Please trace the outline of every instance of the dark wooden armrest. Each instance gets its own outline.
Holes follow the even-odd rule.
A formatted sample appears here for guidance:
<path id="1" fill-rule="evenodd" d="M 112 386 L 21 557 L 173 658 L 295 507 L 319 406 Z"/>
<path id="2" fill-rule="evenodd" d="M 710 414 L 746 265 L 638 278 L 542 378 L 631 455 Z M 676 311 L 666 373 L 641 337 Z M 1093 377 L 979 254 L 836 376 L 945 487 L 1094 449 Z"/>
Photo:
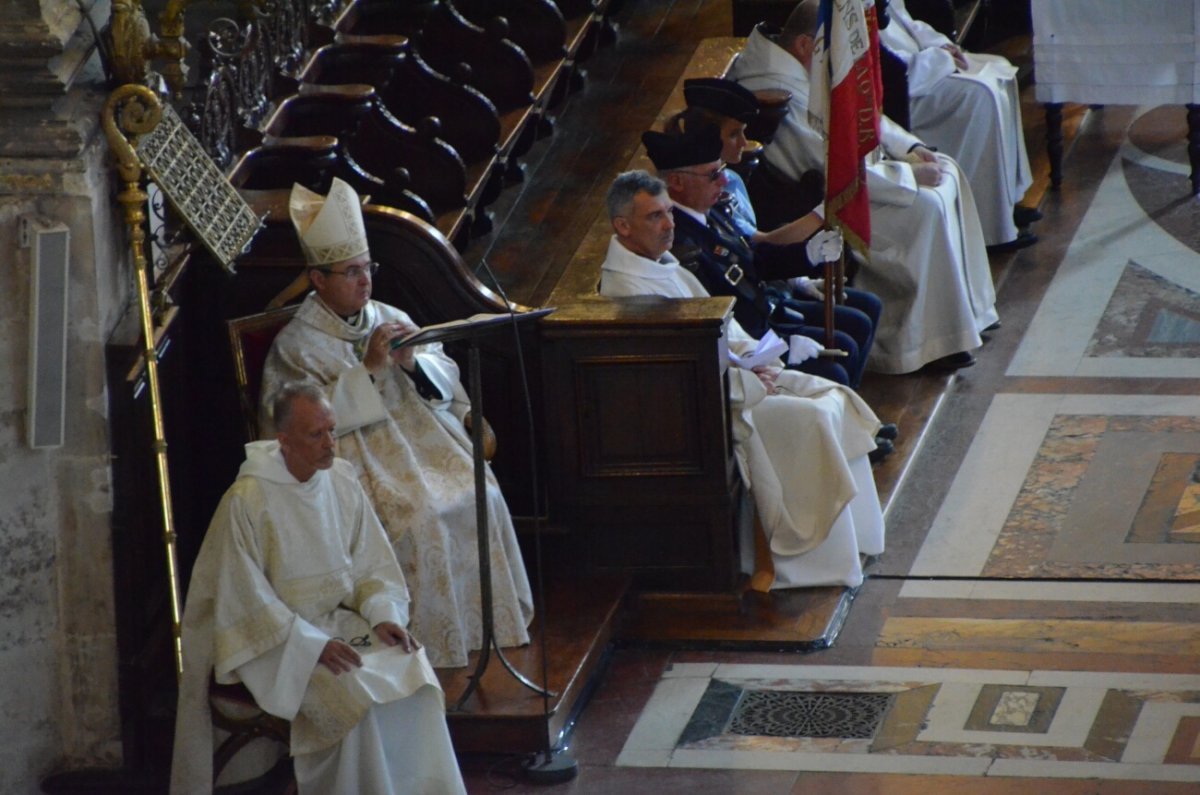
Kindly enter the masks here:
<path id="1" fill-rule="evenodd" d="M 300 150 L 310 150 L 315 154 L 324 152 L 336 148 L 338 142 L 336 137 L 327 135 L 299 136 L 287 136 L 265 135 L 261 144 L 261 148 L 281 148 L 288 147 Z"/>
<path id="2" fill-rule="evenodd" d="M 363 45 L 394 48 L 398 50 L 406 50 L 409 45 L 409 37 L 398 34 L 362 34 L 336 33 L 334 40 L 336 44 L 357 45 Z"/>
<path id="3" fill-rule="evenodd" d="M 239 189 L 239 193 L 257 216 L 261 217 L 265 216 L 268 223 L 272 222 L 281 223 L 290 222 L 289 203 L 290 189 L 280 189 L 258 190 Z"/>
<path id="4" fill-rule="evenodd" d="M 355 101 L 362 101 L 369 100 L 375 93 L 375 87 L 364 84 L 325 85 L 310 83 L 301 83 L 298 92 L 299 96 L 312 97 L 326 97 L 343 98 Z"/>

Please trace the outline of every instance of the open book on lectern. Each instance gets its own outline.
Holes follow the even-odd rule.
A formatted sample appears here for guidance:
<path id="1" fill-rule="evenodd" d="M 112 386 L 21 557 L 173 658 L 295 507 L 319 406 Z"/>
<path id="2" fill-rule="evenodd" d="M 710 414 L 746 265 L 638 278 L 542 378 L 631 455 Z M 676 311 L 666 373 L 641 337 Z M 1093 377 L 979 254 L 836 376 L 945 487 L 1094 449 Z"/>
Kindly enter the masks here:
<path id="1" fill-rule="evenodd" d="M 503 313 L 479 313 L 466 318 L 448 321 L 423 327 L 416 331 L 392 341 L 391 348 L 396 349 L 408 346 L 438 342 L 446 342 L 484 334 L 514 322 L 528 322 L 547 315 L 555 311 L 555 306 L 525 312 Z"/>

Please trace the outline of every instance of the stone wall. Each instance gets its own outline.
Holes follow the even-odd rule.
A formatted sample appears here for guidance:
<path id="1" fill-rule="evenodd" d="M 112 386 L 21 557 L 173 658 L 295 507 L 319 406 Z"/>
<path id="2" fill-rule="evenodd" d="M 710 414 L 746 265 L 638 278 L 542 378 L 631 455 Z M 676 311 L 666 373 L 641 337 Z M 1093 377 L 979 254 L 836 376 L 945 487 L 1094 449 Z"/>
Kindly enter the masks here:
<path id="1" fill-rule="evenodd" d="M 104 342 L 128 304 L 131 284 L 119 218 L 115 216 L 107 145 L 99 129 L 99 112 L 107 92 L 102 71 L 90 53 L 90 33 L 75 3 L 59 0 L 0 0 L 0 70 L 7 85 L 0 89 L 0 506 L 0 760 L 0 793 L 36 793 L 39 780 L 52 771 L 70 767 L 115 767 L 121 765 L 120 728 L 117 704 L 117 658 L 111 556 L 111 500 Z M 31 450 L 27 435 L 31 251 L 18 246 L 19 219 L 33 215 L 70 228 L 66 440 L 61 448 Z M 93 9 L 97 27 L 104 25 L 107 6 Z"/>

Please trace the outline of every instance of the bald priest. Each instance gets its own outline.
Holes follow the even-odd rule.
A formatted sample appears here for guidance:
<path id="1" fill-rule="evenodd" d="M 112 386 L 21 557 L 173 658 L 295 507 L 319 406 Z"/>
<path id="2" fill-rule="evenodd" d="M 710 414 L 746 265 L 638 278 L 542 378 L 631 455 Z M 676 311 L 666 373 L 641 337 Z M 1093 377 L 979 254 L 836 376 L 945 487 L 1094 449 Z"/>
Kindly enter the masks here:
<path id="1" fill-rule="evenodd" d="M 280 423 L 276 440 L 248 443 L 245 463 L 214 514 L 192 574 L 183 621 L 184 672 L 180 687 L 171 788 L 173 795 L 213 792 L 213 733 L 208 700 L 209 681 L 244 684 L 264 711 L 291 722 L 290 747 L 300 795 L 448 795 L 465 792 L 446 728 L 442 690 L 422 648 L 407 630 L 409 601 L 404 579 L 382 529 L 350 464 L 334 457 L 334 415 L 321 390 L 310 384 L 292 384 L 278 391 L 275 415 Z"/>

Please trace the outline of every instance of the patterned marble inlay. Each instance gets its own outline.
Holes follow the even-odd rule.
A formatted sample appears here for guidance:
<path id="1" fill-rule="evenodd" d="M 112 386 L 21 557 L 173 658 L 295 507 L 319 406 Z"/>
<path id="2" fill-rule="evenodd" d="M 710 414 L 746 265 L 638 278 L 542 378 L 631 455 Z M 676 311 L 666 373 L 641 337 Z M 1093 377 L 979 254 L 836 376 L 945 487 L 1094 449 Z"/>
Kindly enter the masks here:
<path id="1" fill-rule="evenodd" d="M 1054 778 L 1200 782 L 1200 676 L 974 669 L 731 664 L 705 665 L 696 663 L 666 672 L 616 760 L 619 766 L 942 774 L 984 776 L 1046 776 Z M 765 714 L 752 717 L 754 735 L 738 735 L 733 726 L 744 718 L 734 716 L 725 729 L 723 717 L 710 713 L 702 720 L 720 732 L 700 739 L 688 726 L 717 699 L 725 704 L 718 712 L 728 714 L 728 694 L 741 690 L 744 698 L 735 711 L 747 716 L 761 705 Z M 855 723 L 872 724 L 879 741 L 847 736 Z M 772 730 L 793 723 L 790 735 Z"/>
<path id="2" fill-rule="evenodd" d="M 1183 244 L 1196 251 L 1200 251 L 1200 206 L 1190 195 L 1190 187 L 1187 175 L 1148 166 L 1124 158 L 1121 163 L 1130 194 L 1148 217 L 1152 218 L 1161 229 Z"/>
<path id="3" fill-rule="evenodd" d="M 984 685 L 963 729 L 977 731 L 1004 731 L 1043 734 L 1047 731 L 1063 696 L 1064 688 L 1019 687 L 995 685 Z"/>
<path id="4" fill-rule="evenodd" d="M 1200 295 L 1177 284 L 1131 261 L 1122 273 L 1086 350 L 1086 355 L 1101 357 L 1192 357 L 1200 355 Z"/>
<path id="5" fill-rule="evenodd" d="M 1186 160 L 1175 162 L 1185 135 L 1169 142 L 1143 135 L 1135 142 L 1122 144 L 1120 155 L 1112 160 L 1023 336 L 1006 372 L 1010 375 L 1028 375 L 1173 379 L 1200 377 L 1200 358 L 1195 354 L 1200 341 L 1200 303 L 1200 205 L 1191 194 Z M 1158 122 L 1142 121 L 1171 111 L 1150 111 L 1134 121 L 1134 127 L 1155 128 Z"/>
<path id="6" fill-rule="evenodd" d="M 1200 765 L 1200 718 L 1194 717 L 1182 717 L 1179 721 L 1165 757 L 1164 761 L 1173 764 L 1181 764 Z"/>
<path id="7" fill-rule="evenodd" d="M 1193 578 L 1200 575 L 1200 563 L 1191 544 L 1200 516 L 1195 510 L 1198 493 L 1195 475 L 1200 459 L 1200 419 L 1186 416 L 1055 415 L 1000 532 L 982 575 L 1001 577 L 1102 577 Z"/>
<path id="8" fill-rule="evenodd" d="M 1017 727 L 1027 727 L 1040 698 L 1037 693 L 1005 691 L 1001 696 L 989 720 L 990 724 L 994 726 Z"/>

